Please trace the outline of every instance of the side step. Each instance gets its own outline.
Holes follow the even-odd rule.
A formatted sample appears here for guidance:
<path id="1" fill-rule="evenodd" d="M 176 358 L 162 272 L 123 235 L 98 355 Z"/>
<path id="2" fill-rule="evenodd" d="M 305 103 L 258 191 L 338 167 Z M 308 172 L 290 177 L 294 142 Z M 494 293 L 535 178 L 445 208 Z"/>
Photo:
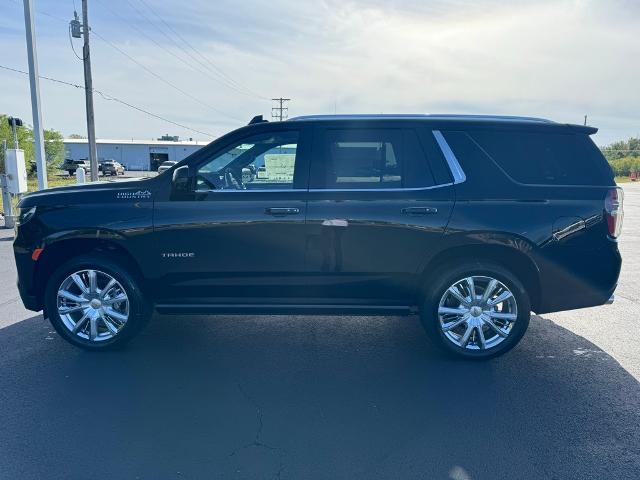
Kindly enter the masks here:
<path id="1" fill-rule="evenodd" d="M 155 309 L 162 314 L 178 314 L 183 315 L 187 314 L 204 315 L 226 314 L 249 315 L 393 315 L 398 316 L 411 315 L 417 313 L 417 307 L 406 305 L 329 305 L 323 304 L 315 305 L 311 304 L 303 305 L 277 304 L 156 304 Z"/>

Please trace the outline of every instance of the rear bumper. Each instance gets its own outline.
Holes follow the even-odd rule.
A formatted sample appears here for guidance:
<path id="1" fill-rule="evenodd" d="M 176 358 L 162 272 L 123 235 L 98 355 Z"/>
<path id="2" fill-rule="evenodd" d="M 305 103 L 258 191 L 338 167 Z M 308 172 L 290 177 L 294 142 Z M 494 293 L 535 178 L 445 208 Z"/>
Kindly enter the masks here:
<path id="1" fill-rule="evenodd" d="M 541 295 L 539 308 L 535 313 L 548 313 L 603 305 L 613 303 L 622 261 L 616 244 L 612 242 L 608 247 L 591 250 L 585 250 L 563 249 L 556 251 L 554 256 L 546 257 L 538 262 L 540 274 Z"/>

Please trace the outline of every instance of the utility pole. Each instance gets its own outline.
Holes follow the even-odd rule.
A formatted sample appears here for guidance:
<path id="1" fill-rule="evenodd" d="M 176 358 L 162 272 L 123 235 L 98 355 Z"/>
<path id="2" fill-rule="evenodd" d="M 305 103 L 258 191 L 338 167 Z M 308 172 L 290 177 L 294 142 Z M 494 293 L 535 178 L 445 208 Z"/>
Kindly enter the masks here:
<path id="1" fill-rule="evenodd" d="M 584 115 L 584 126 L 588 125 L 587 124 L 587 115 Z"/>
<path id="2" fill-rule="evenodd" d="M 83 26 L 82 31 L 84 39 L 83 54 L 85 89 L 86 112 L 87 120 L 87 130 L 90 166 L 91 170 L 91 181 L 98 181 L 98 163 L 95 133 L 92 78 L 90 58 L 89 35 L 90 30 L 88 20 L 88 13 L 87 0 L 82 0 L 82 4 Z"/>
<path id="3" fill-rule="evenodd" d="M 280 97 L 281 98 L 272 98 L 272 101 L 276 102 L 276 106 L 272 107 L 272 118 L 276 120 L 281 121 L 288 119 L 288 107 L 284 105 L 288 102 L 292 99 L 288 98 L 284 98 Z"/>
<path id="4" fill-rule="evenodd" d="M 38 188 L 41 190 L 47 188 L 47 177 L 46 160 L 44 146 L 44 137 L 42 125 L 42 117 L 40 103 L 39 78 L 35 32 L 35 22 L 32 13 L 32 0 L 23 0 L 29 72 L 33 125 L 33 131 L 35 144 L 34 146 L 37 168 Z"/>

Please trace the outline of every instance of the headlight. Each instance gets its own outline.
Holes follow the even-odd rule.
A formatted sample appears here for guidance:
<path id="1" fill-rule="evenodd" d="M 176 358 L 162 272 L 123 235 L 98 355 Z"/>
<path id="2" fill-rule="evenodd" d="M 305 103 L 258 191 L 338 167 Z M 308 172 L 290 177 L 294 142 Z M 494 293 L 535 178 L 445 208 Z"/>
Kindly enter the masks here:
<path id="1" fill-rule="evenodd" d="M 16 221 L 16 226 L 25 224 L 27 222 L 35 215 L 36 211 L 36 206 L 26 208 L 18 208 L 18 215 Z"/>

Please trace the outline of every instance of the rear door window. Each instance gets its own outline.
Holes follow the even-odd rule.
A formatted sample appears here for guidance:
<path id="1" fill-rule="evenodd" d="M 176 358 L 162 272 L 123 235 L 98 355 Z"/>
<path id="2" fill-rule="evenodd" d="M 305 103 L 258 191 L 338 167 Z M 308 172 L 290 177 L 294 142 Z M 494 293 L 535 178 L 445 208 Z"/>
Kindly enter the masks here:
<path id="1" fill-rule="evenodd" d="M 546 133 L 502 130 L 488 131 L 476 130 L 467 132 L 471 137 L 509 176 L 518 182 L 526 184 L 559 185 L 597 185 L 608 184 L 610 174 L 607 170 L 604 158 L 588 136 L 582 134 L 564 133 Z"/>
<path id="2" fill-rule="evenodd" d="M 434 185 L 434 179 L 415 131 L 411 129 L 376 128 L 372 129 L 359 128 L 321 129 L 320 136 L 321 140 L 318 144 L 317 161 L 313 163 L 311 175 L 311 188 L 322 189 L 381 189 L 426 187 Z"/>

